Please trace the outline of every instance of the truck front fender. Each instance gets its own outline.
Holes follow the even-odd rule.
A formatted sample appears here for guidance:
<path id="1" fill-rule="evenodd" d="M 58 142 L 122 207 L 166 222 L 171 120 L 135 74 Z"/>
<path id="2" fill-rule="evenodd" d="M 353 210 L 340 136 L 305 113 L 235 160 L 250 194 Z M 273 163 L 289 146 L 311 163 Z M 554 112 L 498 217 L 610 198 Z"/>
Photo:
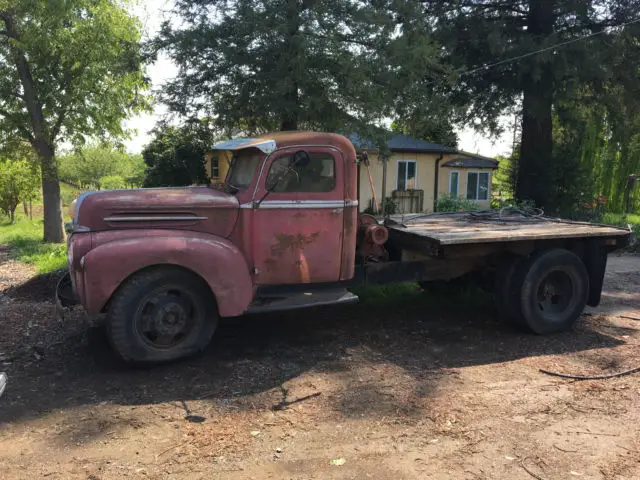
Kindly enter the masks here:
<path id="1" fill-rule="evenodd" d="M 241 251 L 229 241 L 219 237 L 191 232 L 174 232 L 163 235 L 142 235 L 109 241 L 99 245 L 87 253 L 82 262 L 85 298 L 85 307 L 90 314 L 101 312 L 118 287 L 133 274 L 145 268 L 157 265 L 173 265 L 182 267 L 196 273 L 206 281 L 215 297 L 220 316 L 235 316 L 243 313 L 253 299 L 253 286 L 247 263 Z"/>

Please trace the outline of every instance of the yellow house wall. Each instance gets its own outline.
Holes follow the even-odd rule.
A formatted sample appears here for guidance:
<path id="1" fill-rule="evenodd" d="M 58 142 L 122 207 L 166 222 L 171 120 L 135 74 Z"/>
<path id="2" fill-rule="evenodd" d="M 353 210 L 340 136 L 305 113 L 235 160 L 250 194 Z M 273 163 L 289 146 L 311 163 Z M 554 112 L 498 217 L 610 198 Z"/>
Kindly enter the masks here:
<path id="1" fill-rule="evenodd" d="M 417 175 L 416 189 L 424 190 L 423 209 L 430 213 L 434 208 L 434 185 L 435 163 L 440 154 L 434 153 L 413 153 L 393 152 L 388 162 L 387 168 L 386 197 L 390 197 L 393 190 L 397 190 L 397 183 L 398 161 L 403 160 L 416 161 Z M 460 156 L 459 154 L 445 154 L 440 162 L 438 178 L 438 195 L 447 195 L 449 191 L 449 173 L 454 170 L 460 172 L 459 183 L 459 194 L 466 197 L 467 177 L 467 171 L 488 171 L 490 175 L 490 186 L 493 170 L 489 169 L 474 169 L 442 167 L 447 161 Z M 383 164 L 379 159 L 377 154 L 369 154 L 371 174 L 379 206 L 383 195 L 382 188 Z M 359 207 L 362 212 L 369 207 L 372 196 L 366 166 L 361 163 L 360 168 L 360 188 Z M 489 208 L 490 200 L 485 201 L 477 201 L 481 208 Z M 491 191 L 488 196 L 491 198 Z"/>
<path id="2" fill-rule="evenodd" d="M 232 156 L 231 151 L 218 151 L 219 157 L 219 176 L 215 178 L 210 178 L 210 181 L 212 184 L 224 182 L 226 178 L 229 169 Z M 205 156 L 205 166 L 207 175 L 210 176 L 211 174 L 211 160 L 215 152 L 208 152 Z"/>
<path id="3" fill-rule="evenodd" d="M 490 209 L 491 189 L 491 185 L 493 173 L 493 169 L 483 168 L 477 168 L 441 167 L 439 170 L 439 182 L 438 195 L 449 195 L 449 189 L 450 173 L 455 171 L 459 173 L 458 195 L 466 199 L 467 183 L 467 172 L 489 172 L 489 191 L 488 200 L 480 200 L 474 201 L 482 208 Z M 440 163 L 446 163 L 445 159 Z"/>

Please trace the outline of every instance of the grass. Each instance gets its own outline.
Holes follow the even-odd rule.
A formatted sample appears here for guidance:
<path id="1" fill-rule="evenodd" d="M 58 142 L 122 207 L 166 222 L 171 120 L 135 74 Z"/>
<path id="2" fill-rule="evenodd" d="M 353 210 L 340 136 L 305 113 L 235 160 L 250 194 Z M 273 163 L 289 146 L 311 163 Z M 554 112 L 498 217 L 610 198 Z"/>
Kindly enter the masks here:
<path id="1" fill-rule="evenodd" d="M 424 291 L 415 283 L 406 283 L 377 286 L 365 286 L 352 289 L 353 293 L 359 296 L 361 305 L 377 308 L 387 307 L 395 308 L 407 303 L 416 304 L 416 301 L 425 308 L 456 305 L 468 305 L 483 306 L 491 303 L 491 296 L 469 281 L 440 282 L 427 283 Z"/>
<path id="2" fill-rule="evenodd" d="M 42 243 L 43 229 L 43 219 L 35 217 L 31 220 L 20 212 L 16 212 L 16 220 L 15 224 L 10 224 L 8 218 L 0 216 L 0 245 L 8 245 L 11 249 L 10 254 L 11 258 L 36 266 L 39 274 L 46 273 L 66 267 L 66 244 Z"/>
<path id="3" fill-rule="evenodd" d="M 614 225 L 624 225 L 631 224 L 632 226 L 636 225 L 640 225 L 640 214 L 628 214 L 628 215 L 612 213 L 606 213 L 603 217 L 603 223 Z"/>

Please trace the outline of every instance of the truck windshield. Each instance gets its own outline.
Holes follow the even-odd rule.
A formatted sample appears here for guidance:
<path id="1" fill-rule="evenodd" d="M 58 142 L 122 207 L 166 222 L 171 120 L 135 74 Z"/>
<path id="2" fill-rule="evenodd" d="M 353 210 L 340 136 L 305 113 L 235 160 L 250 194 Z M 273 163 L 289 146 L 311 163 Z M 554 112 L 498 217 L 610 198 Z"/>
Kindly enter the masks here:
<path id="1" fill-rule="evenodd" d="M 238 189 L 245 189 L 250 186 L 255 172 L 259 164 L 263 157 L 261 153 L 254 150 L 249 151 L 242 151 L 233 156 L 231 168 L 227 183 Z"/>

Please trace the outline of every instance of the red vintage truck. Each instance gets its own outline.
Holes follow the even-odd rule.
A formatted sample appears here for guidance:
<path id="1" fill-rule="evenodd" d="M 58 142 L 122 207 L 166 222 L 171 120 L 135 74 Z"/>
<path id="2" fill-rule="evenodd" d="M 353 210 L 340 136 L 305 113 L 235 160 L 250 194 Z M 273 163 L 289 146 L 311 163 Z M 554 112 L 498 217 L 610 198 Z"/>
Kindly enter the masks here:
<path id="1" fill-rule="evenodd" d="M 357 185 L 358 165 L 355 148 L 347 138 L 337 134 L 293 132 L 225 142 L 214 148 L 234 152 L 227 180 L 221 188 L 202 187 L 125 190 L 84 193 L 78 200 L 73 221 L 68 226 L 68 273 L 58 285 L 57 303 L 60 313 L 73 302 L 80 302 L 89 314 L 106 313 L 108 337 L 116 353 L 126 361 L 149 363 L 173 360 L 197 353 L 209 343 L 220 317 L 358 301 L 348 288 L 361 283 L 420 282 L 426 290 L 430 283 L 473 274 L 491 283 L 500 316 L 541 335 L 569 328 L 587 305 L 598 305 L 608 253 L 627 244 L 631 233 L 625 229 L 565 221 L 507 211 L 471 212 L 394 216 L 383 219 L 359 213 Z"/>

